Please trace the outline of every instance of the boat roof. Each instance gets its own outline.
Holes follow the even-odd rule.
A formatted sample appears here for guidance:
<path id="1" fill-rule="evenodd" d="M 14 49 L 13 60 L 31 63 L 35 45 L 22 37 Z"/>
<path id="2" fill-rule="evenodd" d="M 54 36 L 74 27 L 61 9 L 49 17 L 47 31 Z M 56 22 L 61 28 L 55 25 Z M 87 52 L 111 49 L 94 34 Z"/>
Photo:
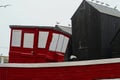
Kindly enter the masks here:
<path id="1" fill-rule="evenodd" d="M 62 26 L 58 25 L 54 26 L 62 31 L 66 32 L 70 34 L 72 34 L 72 28 L 70 27 Z"/>
<path id="2" fill-rule="evenodd" d="M 72 35 L 72 28 L 70 27 L 58 25 L 55 25 L 55 27 L 53 26 L 35 26 L 21 25 L 10 25 L 10 28 L 34 28 L 47 29 L 53 29 L 61 32 L 67 34 Z"/>

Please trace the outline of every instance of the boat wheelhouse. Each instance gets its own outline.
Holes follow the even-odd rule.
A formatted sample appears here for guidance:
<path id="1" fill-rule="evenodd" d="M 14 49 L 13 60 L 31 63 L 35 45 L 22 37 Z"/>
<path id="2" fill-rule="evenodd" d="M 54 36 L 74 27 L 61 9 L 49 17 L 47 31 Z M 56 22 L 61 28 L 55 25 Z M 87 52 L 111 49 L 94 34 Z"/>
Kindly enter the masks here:
<path id="1" fill-rule="evenodd" d="M 66 51 L 69 40 L 69 38 L 71 35 L 71 28 L 69 27 L 60 26 L 56 25 L 55 27 L 49 26 L 48 27 L 44 26 L 26 26 L 16 25 L 12 25 L 10 26 L 11 30 L 11 34 L 10 49 L 9 56 L 10 54 L 9 61 L 11 63 L 32 63 L 49 62 L 59 62 L 64 61 L 64 55 Z"/>

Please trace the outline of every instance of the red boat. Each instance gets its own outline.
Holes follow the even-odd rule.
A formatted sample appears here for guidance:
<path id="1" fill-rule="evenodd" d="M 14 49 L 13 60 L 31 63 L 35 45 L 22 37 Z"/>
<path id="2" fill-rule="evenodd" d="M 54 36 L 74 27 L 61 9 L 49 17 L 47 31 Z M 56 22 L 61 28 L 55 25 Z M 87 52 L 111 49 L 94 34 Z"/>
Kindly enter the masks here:
<path id="1" fill-rule="evenodd" d="M 110 8 L 108 6 L 97 4 L 92 0 L 93 1 L 88 1 L 84 0 L 72 18 L 72 33 L 70 28 L 69 27 L 61 26 L 56 25 L 55 27 L 47 26 L 49 27 L 41 26 L 32 26 L 12 25 L 10 26 L 11 30 L 10 46 L 9 57 L 9 63 L 5 64 L 0 64 L 0 80 L 120 80 L 120 44 L 119 46 L 120 40 L 120 28 L 117 26 L 120 26 L 120 13 L 118 10 Z M 98 1 L 95 2 L 99 3 Z"/>
<path id="2" fill-rule="evenodd" d="M 0 67 L 0 80 L 74 80 L 72 79 L 77 80 L 120 80 L 120 58 L 115 58 L 113 59 L 94 60 L 84 61 L 64 62 L 48 63 L 22 63 L 17 63 L 1 64 Z"/>

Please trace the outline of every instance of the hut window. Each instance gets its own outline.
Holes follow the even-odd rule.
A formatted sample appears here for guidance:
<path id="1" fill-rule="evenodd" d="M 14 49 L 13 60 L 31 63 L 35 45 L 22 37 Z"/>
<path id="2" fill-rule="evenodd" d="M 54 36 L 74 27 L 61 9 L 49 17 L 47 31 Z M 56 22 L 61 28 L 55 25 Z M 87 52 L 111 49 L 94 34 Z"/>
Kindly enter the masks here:
<path id="1" fill-rule="evenodd" d="M 12 46 L 16 47 L 20 47 L 21 46 L 21 42 L 22 30 L 13 30 L 12 33 Z"/>
<path id="2" fill-rule="evenodd" d="M 58 42 L 59 34 L 53 33 L 52 41 L 50 45 L 49 50 L 54 51 L 56 51 L 57 43 Z"/>
<path id="3" fill-rule="evenodd" d="M 45 48 L 46 46 L 47 41 L 49 33 L 49 32 L 40 31 L 39 33 L 38 44 L 38 48 Z"/>
<path id="4" fill-rule="evenodd" d="M 26 48 L 33 48 L 34 38 L 34 33 L 24 33 L 24 42 L 23 47 Z"/>

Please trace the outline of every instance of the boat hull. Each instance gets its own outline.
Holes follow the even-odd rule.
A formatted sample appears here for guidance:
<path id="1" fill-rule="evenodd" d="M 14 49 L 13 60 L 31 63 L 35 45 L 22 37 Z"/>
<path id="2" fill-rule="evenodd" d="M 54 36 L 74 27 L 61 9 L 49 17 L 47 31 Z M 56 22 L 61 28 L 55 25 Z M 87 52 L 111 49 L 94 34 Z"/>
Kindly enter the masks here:
<path id="1" fill-rule="evenodd" d="M 92 80 L 105 79 L 109 79 L 120 78 L 120 59 L 106 59 L 106 60 L 84 61 L 68 62 L 53 63 L 49 63 L 33 64 L 2 64 L 0 66 L 0 80 L 74 80 Z"/>

